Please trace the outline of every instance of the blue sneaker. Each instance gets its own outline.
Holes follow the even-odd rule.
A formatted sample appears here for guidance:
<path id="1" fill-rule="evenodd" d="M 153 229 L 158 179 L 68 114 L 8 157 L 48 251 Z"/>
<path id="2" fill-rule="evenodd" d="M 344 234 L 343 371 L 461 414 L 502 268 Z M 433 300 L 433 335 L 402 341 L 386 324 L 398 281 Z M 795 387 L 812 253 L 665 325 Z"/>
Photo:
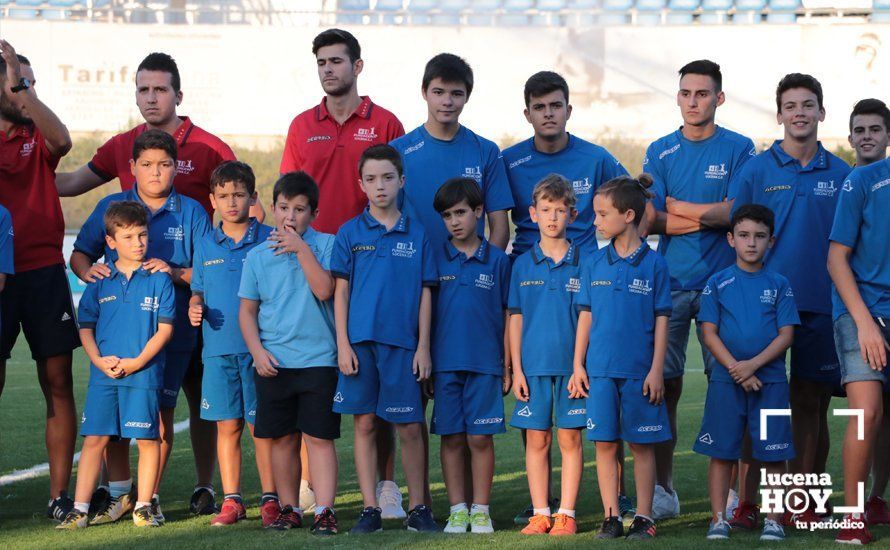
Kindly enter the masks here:
<path id="1" fill-rule="evenodd" d="M 374 507 L 367 507 L 362 510 L 358 521 L 354 527 L 349 532 L 350 535 L 360 535 L 373 533 L 382 531 L 381 509 Z"/>
<path id="2" fill-rule="evenodd" d="M 710 523 L 706 538 L 709 540 L 724 540 L 729 538 L 731 528 L 728 522 L 723 519 L 723 517 L 718 514 L 718 520 Z"/>
<path id="3" fill-rule="evenodd" d="M 777 522 L 771 519 L 765 519 L 760 541 L 781 541 L 785 540 L 785 534 L 781 525 Z"/>
<path id="4" fill-rule="evenodd" d="M 432 511 L 428 506 L 422 505 L 418 505 L 408 513 L 408 518 L 406 522 L 407 530 L 415 532 L 439 532 L 440 530 L 433 517 Z"/>

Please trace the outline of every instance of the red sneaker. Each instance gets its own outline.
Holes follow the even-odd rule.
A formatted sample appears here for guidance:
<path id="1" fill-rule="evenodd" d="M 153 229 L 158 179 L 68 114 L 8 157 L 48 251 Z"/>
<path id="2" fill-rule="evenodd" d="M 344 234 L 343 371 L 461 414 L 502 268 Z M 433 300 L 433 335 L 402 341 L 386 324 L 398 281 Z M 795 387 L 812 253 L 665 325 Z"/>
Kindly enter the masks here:
<path id="1" fill-rule="evenodd" d="M 267 500 L 260 508 L 263 528 L 269 528 L 277 519 L 281 511 L 279 501 L 273 499 L 271 500 Z"/>
<path id="2" fill-rule="evenodd" d="M 752 530 L 757 528 L 759 517 L 759 509 L 756 505 L 749 502 L 743 502 L 735 509 L 733 516 L 728 522 L 732 528 L 737 529 Z"/>
<path id="3" fill-rule="evenodd" d="M 801 513 L 793 515 L 791 519 L 791 527 L 798 528 L 807 529 L 810 524 L 814 523 L 818 523 L 822 521 L 819 515 L 816 514 L 813 508 L 809 508 Z"/>
<path id="4" fill-rule="evenodd" d="M 874 541 L 867 528 L 864 515 L 860 514 L 845 514 L 843 520 L 848 521 L 860 522 L 861 527 L 840 529 L 836 538 L 835 542 L 843 544 L 849 544 L 864 545 Z"/>
<path id="5" fill-rule="evenodd" d="M 236 524 L 238 521 L 246 519 L 246 510 L 242 503 L 232 498 L 226 498 L 223 503 L 220 511 L 211 521 L 211 526 L 223 526 Z"/>
<path id="6" fill-rule="evenodd" d="M 890 524 L 890 511 L 886 502 L 882 497 L 874 496 L 868 500 L 865 506 L 865 514 L 867 523 L 871 525 Z"/>

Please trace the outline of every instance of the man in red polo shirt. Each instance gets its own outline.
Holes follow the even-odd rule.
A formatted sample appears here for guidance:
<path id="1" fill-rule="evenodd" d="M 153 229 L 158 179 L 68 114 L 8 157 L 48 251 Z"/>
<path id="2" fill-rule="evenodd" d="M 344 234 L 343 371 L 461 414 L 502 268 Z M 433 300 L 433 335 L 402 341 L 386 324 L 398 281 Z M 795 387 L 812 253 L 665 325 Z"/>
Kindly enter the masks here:
<path id="1" fill-rule="evenodd" d="M 8 276 L 2 296 L 0 352 L 0 394 L 5 380 L 6 365 L 19 333 L 23 329 L 37 367 L 39 382 L 47 403 L 46 442 L 50 472 L 50 501 L 47 514 L 60 522 L 73 506 L 73 501 L 67 496 L 76 436 L 76 415 L 72 384 L 72 351 L 80 344 L 62 252 L 64 223 L 60 201 L 55 189 L 54 171 L 60 160 L 72 147 L 70 135 L 61 121 L 37 96 L 33 86 L 35 78 L 29 60 L 18 55 L 8 42 L 0 39 L 0 203 L 8 209 L 13 219 L 15 275 Z"/>
<path id="2" fill-rule="evenodd" d="M 395 115 L 372 102 L 368 96 L 359 96 L 357 89 L 357 78 L 363 68 L 360 44 L 352 34 L 340 29 L 329 29 L 314 37 L 312 51 L 316 58 L 319 79 L 325 95 L 320 104 L 305 111 L 294 118 L 289 128 L 280 168 L 282 174 L 298 170 L 307 171 L 320 186 L 319 213 L 311 226 L 318 231 L 335 235 L 342 224 L 361 213 L 367 204 L 367 197 L 359 187 L 358 161 L 364 150 L 373 145 L 387 143 L 404 134 L 404 128 Z M 394 433 L 387 423 L 378 428 L 378 462 L 381 480 L 393 480 Z M 382 481 L 377 490 L 383 489 L 384 517 L 396 517 L 386 512 L 397 509 L 392 504 L 395 499 L 399 500 L 399 517 L 404 517 L 397 486 L 391 481 Z M 308 457 L 304 446 L 301 454 L 303 471 L 300 495 L 300 505 L 311 510 L 314 503 L 314 495 L 309 487 Z"/>
<path id="3" fill-rule="evenodd" d="M 91 161 L 74 172 L 56 174 L 56 186 L 61 196 L 77 196 L 118 177 L 122 190 L 128 190 L 134 185 L 135 179 L 131 172 L 130 163 L 135 139 L 148 129 L 161 129 L 174 137 L 178 147 L 177 173 L 173 183 L 177 192 L 190 197 L 202 204 L 212 219 L 214 212 L 209 200 L 211 172 L 222 162 L 235 159 L 234 153 L 221 139 L 194 125 L 188 117 L 179 117 L 176 111 L 183 98 L 179 69 L 175 61 L 169 54 L 156 52 L 148 55 L 138 66 L 135 79 L 136 87 L 136 102 L 145 122 L 126 132 L 114 136 L 99 148 Z M 197 484 L 191 500 L 190 508 L 193 513 L 213 513 L 215 506 L 212 480 L 215 462 L 216 432 L 215 424 L 200 419 L 202 369 L 199 346 L 197 346 L 182 386 L 189 405 L 190 432 L 197 473 Z M 129 478 L 128 449 L 123 445 L 109 445 L 108 455 L 109 481 L 116 482 Z M 258 202 L 250 213 L 262 221 L 265 214 Z M 100 490 L 97 494 L 96 505 L 108 495 Z M 106 276 L 111 271 L 105 266 Z"/>

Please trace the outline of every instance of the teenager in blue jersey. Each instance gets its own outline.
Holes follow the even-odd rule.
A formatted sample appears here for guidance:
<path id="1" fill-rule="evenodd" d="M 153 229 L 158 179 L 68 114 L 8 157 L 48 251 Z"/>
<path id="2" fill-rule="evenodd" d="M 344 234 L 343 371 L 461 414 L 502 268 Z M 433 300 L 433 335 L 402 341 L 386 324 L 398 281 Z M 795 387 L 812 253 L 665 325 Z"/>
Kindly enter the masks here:
<path id="1" fill-rule="evenodd" d="M 684 123 L 679 129 L 653 142 L 647 150 L 642 169 L 655 180 L 651 189 L 655 196 L 647 209 L 649 233 L 662 235 L 658 249 L 667 261 L 671 277 L 672 313 L 669 324 L 668 347 L 664 368 L 665 396 L 673 439 L 656 446 L 657 480 L 653 510 L 654 519 L 665 519 L 679 514 L 679 499 L 672 485 L 673 454 L 677 439 L 677 405 L 681 395 L 690 325 L 695 318 L 698 338 L 702 342 L 701 323 L 697 320 L 702 290 L 711 275 L 733 263 L 734 255 L 725 238 L 730 206 L 726 199 L 730 183 L 737 175 L 741 167 L 755 152 L 752 140 L 715 124 L 716 109 L 725 102 L 720 65 L 708 60 L 696 60 L 681 68 L 677 101 Z M 703 344 L 702 356 L 706 374 L 710 373 L 716 362 Z"/>

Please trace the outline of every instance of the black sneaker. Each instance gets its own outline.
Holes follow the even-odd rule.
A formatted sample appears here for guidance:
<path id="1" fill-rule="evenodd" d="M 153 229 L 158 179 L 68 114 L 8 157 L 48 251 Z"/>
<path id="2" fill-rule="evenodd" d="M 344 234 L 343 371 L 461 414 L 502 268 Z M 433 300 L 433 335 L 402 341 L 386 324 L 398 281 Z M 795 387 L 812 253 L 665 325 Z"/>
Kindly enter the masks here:
<path id="1" fill-rule="evenodd" d="M 656 526 L 653 521 L 643 516 L 638 515 L 634 517 L 633 522 L 628 531 L 625 539 L 632 540 L 642 540 L 651 539 L 656 537 Z"/>
<path id="2" fill-rule="evenodd" d="M 407 530 L 415 532 L 439 532 L 440 530 L 433 517 L 432 511 L 428 506 L 422 505 L 418 505 L 408 513 L 408 517 L 406 522 Z"/>
<path id="3" fill-rule="evenodd" d="M 215 502 L 215 498 L 213 492 L 209 489 L 205 487 L 200 487 L 195 489 L 190 501 L 189 508 L 192 515 L 212 515 L 219 512 Z"/>
<path id="4" fill-rule="evenodd" d="M 61 522 L 65 519 L 69 512 L 73 510 L 74 506 L 74 502 L 68 495 L 66 491 L 61 491 L 58 497 L 52 500 L 47 509 L 46 514 L 48 518 Z"/>
<path id="5" fill-rule="evenodd" d="M 360 535 L 378 532 L 383 530 L 382 527 L 381 509 L 374 507 L 365 507 L 362 511 L 358 520 L 354 527 L 349 532 L 350 535 Z"/>
<path id="6" fill-rule="evenodd" d="M 99 512 L 108 509 L 110 505 L 111 496 L 109 490 L 105 487 L 98 487 L 93 493 L 89 505 L 88 515 L 93 516 Z"/>
<path id="7" fill-rule="evenodd" d="M 622 537 L 624 535 L 623 524 L 619 517 L 615 516 L 612 516 L 605 519 L 599 532 L 596 536 L 597 539 L 614 539 Z"/>
<path id="8" fill-rule="evenodd" d="M 514 515 L 513 521 L 515 525 L 527 525 L 529 521 L 534 514 L 534 510 L 533 505 L 530 505 L 515 516 Z"/>
<path id="9" fill-rule="evenodd" d="M 334 510 L 327 508 L 322 512 L 315 516 L 314 522 L 311 528 L 311 534 L 318 536 L 329 536 L 338 534 L 338 523 Z"/>
<path id="10" fill-rule="evenodd" d="M 271 524 L 270 529 L 283 531 L 302 527 L 302 516 L 293 509 L 293 507 L 288 505 L 282 508 L 278 518 Z"/>

